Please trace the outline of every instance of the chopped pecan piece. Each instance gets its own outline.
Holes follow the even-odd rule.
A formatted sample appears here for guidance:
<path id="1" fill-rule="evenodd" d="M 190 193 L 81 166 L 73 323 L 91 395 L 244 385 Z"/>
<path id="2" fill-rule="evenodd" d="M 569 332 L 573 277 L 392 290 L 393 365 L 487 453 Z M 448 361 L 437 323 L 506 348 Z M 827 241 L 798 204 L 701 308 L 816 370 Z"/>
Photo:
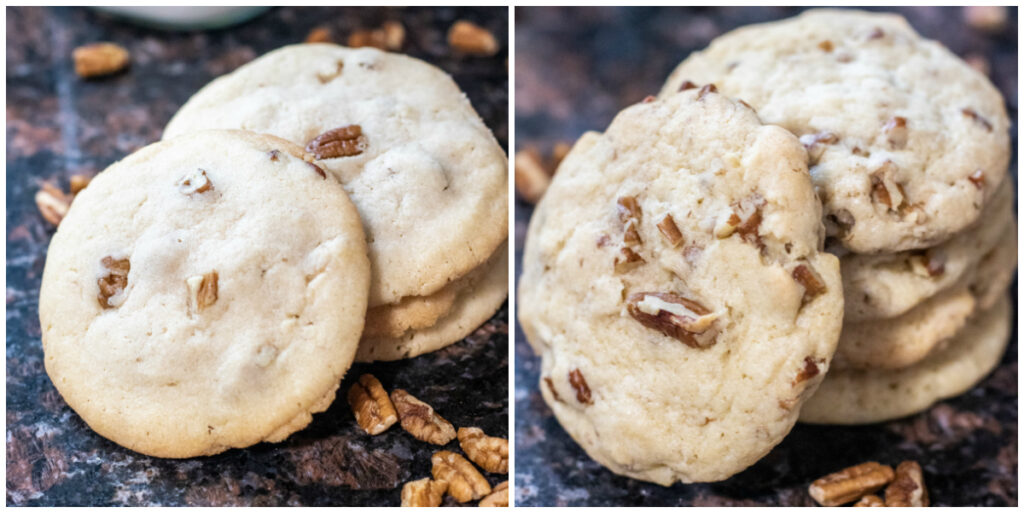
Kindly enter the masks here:
<path id="1" fill-rule="evenodd" d="M 986 131 L 990 132 L 993 130 L 993 126 L 987 119 L 983 117 L 971 108 L 963 108 L 961 112 L 965 116 L 971 119 L 981 125 Z"/>
<path id="2" fill-rule="evenodd" d="M 929 497 L 924 484 L 922 468 L 916 461 L 903 461 L 896 467 L 895 477 L 890 485 L 885 489 L 885 506 L 890 507 L 927 507 L 929 503 Z"/>
<path id="3" fill-rule="evenodd" d="M 854 501 L 866 495 L 874 493 L 893 480 L 894 474 L 892 467 L 874 462 L 866 462 L 825 476 L 814 481 L 809 488 L 809 493 L 814 500 L 824 506 L 837 506 Z"/>
<path id="4" fill-rule="evenodd" d="M 483 476 L 472 464 L 459 454 L 448 451 L 440 451 L 433 454 L 432 459 L 432 474 L 435 480 L 442 480 L 448 483 L 447 493 L 462 504 L 471 500 L 478 500 L 492 492 L 491 487 Z"/>
<path id="5" fill-rule="evenodd" d="M 178 188 L 181 193 L 186 195 L 199 194 L 209 191 L 213 189 L 212 183 L 207 175 L 205 170 L 199 168 L 183 176 L 177 183 Z"/>
<path id="6" fill-rule="evenodd" d="M 120 306 L 125 299 L 123 292 L 127 288 L 128 276 L 130 269 L 130 262 L 128 258 L 116 259 L 110 256 L 106 256 L 100 261 L 105 273 L 97 281 L 99 289 L 98 300 L 101 307 L 105 309 L 114 308 Z"/>
<path id="7" fill-rule="evenodd" d="M 641 103 L 650 103 L 655 101 L 656 97 L 652 95 L 648 95 L 643 99 Z"/>
<path id="8" fill-rule="evenodd" d="M 985 183 L 985 179 L 984 172 L 980 169 L 978 169 L 967 178 L 976 188 L 980 190 L 984 189 Z"/>
<path id="9" fill-rule="evenodd" d="M 712 93 L 718 93 L 716 86 L 713 84 L 707 84 L 700 88 L 697 96 L 697 100 L 702 100 L 707 94 Z"/>
<path id="10" fill-rule="evenodd" d="M 620 250 L 620 255 L 615 258 L 614 263 L 614 270 L 618 273 L 623 273 L 645 262 L 643 258 L 629 247 L 622 247 Z"/>
<path id="11" fill-rule="evenodd" d="M 306 162 L 306 164 L 312 168 L 317 174 L 322 179 L 326 180 L 327 176 L 323 168 L 318 165 L 311 162 Z"/>
<path id="12" fill-rule="evenodd" d="M 742 99 L 738 99 L 737 102 L 748 109 L 755 112 L 756 114 L 756 109 Z"/>
<path id="13" fill-rule="evenodd" d="M 897 149 L 905 148 L 907 142 L 908 136 L 907 122 L 906 118 L 899 116 L 894 116 L 888 120 L 883 127 L 883 131 L 886 135 L 890 146 Z"/>
<path id="14" fill-rule="evenodd" d="M 481 56 L 493 56 L 498 52 L 499 48 L 498 42 L 492 33 L 480 26 L 465 20 L 460 20 L 454 23 L 448 33 L 448 43 L 454 49 L 465 54 Z"/>
<path id="15" fill-rule="evenodd" d="M 626 196 L 617 198 L 617 209 L 619 220 L 625 226 L 629 221 L 634 220 L 639 221 L 642 217 L 642 210 L 635 196 Z"/>
<path id="16" fill-rule="evenodd" d="M 387 393 L 377 378 L 370 374 L 364 374 L 351 387 L 348 392 L 347 400 L 360 427 L 370 435 L 377 435 L 385 431 L 398 421 L 398 415 Z"/>
<path id="17" fill-rule="evenodd" d="M 188 300 L 189 310 L 197 313 L 215 303 L 218 297 L 218 274 L 215 270 L 205 274 L 189 277 L 186 281 L 187 288 L 189 292 Z"/>
<path id="18" fill-rule="evenodd" d="M 764 246 L 759 233 L 759 227 L 762 220 L 762 208 L 764 201 L 760 195 L 754 195 L 738 202 L 733 205 L 733 211 L 724 223 L 720 223 L 715 230 L 716 237 L 723 239 L 728 237 L 738 232 L 743 240 L 760 248 Z"/>
<path id="19" fill-rule="evenodd" d="M 430 478 L 423 478 L 418 480 L 408 482 L 403 486 L 401 494 L 401 507 L 437 507 L 441 505 L 444 493 L 448 490 L 449 482 L 442 480 L 433 480 Z"/>
<path id="20" fill-rule="evenodd" d="M 504 481 L 493 488 L 492 492 L 481 500 L 479 504 L 480 507 L 508 507 L 509 503 L 509 488 L 508 481 Z"/>
<path id="21" fill-rule="evenodd" d="M 366 148 L 367 142 L 360 125 L 348 125 L 330 130 L 321 134 L 308 143 L 306 150 L 318 159 L 323 159 L 356 156 L 364 152 Z"/>
<path id="22" fill-rule="evenodd" d="M 879 496 L 871 494 L 873 495 L 867 495 L 863 497 L 857 502 L 854 505 L 854 507 L 886 507 L 884 502 Z"/>
<path id="23" fill-rule="evenodd" d="M 929 250 L 915 252 L 909 256 L 908 261 L 911 269 L 914 273 L 924 277 L 936 277 L 942 275 L 945 270 L 945 259 L 935 251 Z"/>
<path id="24" fill-rule="evenodd" d="M 695 348 L 705 348 L 714 344 L 716 332 L 711 329 L 718 316 L 697 302 L 669 292 L 638 292 L 630 295 L 627 299 L 627 312 L 643 326 L 653 329 Z"/>
<path id="25" fill-rule="evenodd" d="M 82 46 L 75 49 L 72 54 L 76 74 L 83 78 L 89 78 L 113 74 L 126 68 L 130 62 L 130 54 L 125 48 L 116 44 L 107 42 L 101 42 Z"/>
<path id="26" fill-rule="evenodd" d="M 69 210 L 72 198 L 56 187 L 48 183 L 44 182 L 35 196 L 35 201 L 38 209 L 44 220 L 55 226 L 59 225 Z"/>
<path id="27" fill-rule="evenodd" d="M 537 203 L 541 198 L 550 184 L 551 178 L 544 168 L 538 150 L 532 147 L 528 147 L 516 153 L 514 162 L 515 182 L 516 189 L 522 199 L 532 204 Z"/>
<path id="28" fill-rule="evenodd" d="M 884 204 L 890 210 L 899 211 L 906 199 L 903 190 L 902 185 L 896 182 L 893 176 L 895 173 L 896 168 L 895 164 L 887 160 L 882 166 L 871 175 L 872 199 L 877 202 Z"/>
<path id="29" fill-rule="evenodd" d="M 553 381 L 550 377 L 545 376 L 543 379 L 552 395 L 555 400 L 561 402 L 561 399 L 555 388 Z"/>
<path id="30" fill-rule="evenodd" d="M 818 296 L 826 292 L 826 285 L 820 275 L 812 268 L 809 265 L 801 264 L 795 267 L 792 272 L 793 277 L 804 289 L 804 293 L 802 299 L 802 304 L 806 304 Z"/>
<path id="31" fill-rule="evenodd" d="M 807 134 L 800 136 L 799 140 L 806 150 L 812 165 L 818 162 L 825 150 L 825 146 L 837 143 L 839 138 L 835 133 L 828 131 L 823 131 L 815 134 Z"/>
<path id="32" fill-rule="evenodd" d="M 683 241 L 683 237 L 670 212 L 666 214 L 656 226 L 672 247 L 676 247 Z"/>
<path id="33" fill-rule="evenodd" d="M 829 40 L 823 40 L 817 45 L 819 49 L 827 53 L 833 52 L 834 48 L 833 43 Z"/>
<path id="34" fill-rule="evenodd" d="M 576 392 L 576 398 L 578 402 L 585 404 L 593 404 L 591 391 L 581 371 L 577 368 L 571 370 L 568 375 L 570 384 Z"/>
<path id="35" fill-rule="evenodd" d="M 267 153 L 269 160 L 274 161 L 274 162 L 279 161 L 280 155 L 282 153 L 278 150 L 275 149 L 271 150 Z"/>
<path id="36" fill-rule="evenodd" d="M 508 439 L 487 436 L 480 428 L 473 427 L 467 428 L 458 428 L 457 434 L 460 446 L 471 461 L 486 471 L 492 473 L 508 473 Z"/>
<path id="37" fill-rule="evenodd" d="M 696 84 L 689 80 L 684 80 L 677 91 L 680 92 L 690 89 L 697 88 L 697 84 Z"/>
<path id="38" fill-rule="evenodd" d="M 815 362 L 814 358 L 808 355 L 804 360 L 804 368 L 800 370 L 800 371 L 794 379 L 793 384 L 794 386 L 813 378 L 819 374 L 820 370 Z"/>
<path id="39" fill-rule="evenodd" d="M 432 407 L 416 398 L 404 390 L 397 389 L 391 392 L 391 398 L 398 415 L 402 427 L 416 438 L 422 441 L 437 445 L 445 445 L 456 437 L 456 432 L 452 424 L 436 413 Z"/>

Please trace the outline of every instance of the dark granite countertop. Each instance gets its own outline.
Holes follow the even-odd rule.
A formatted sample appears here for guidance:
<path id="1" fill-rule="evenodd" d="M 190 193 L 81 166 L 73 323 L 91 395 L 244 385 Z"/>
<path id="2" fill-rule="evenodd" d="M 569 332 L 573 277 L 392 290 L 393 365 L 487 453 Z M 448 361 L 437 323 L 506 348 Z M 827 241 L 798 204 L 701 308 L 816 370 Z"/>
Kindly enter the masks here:
<path id="1" fill-rule="evenodd" d="M 7 414 L 7 505 L 374 505 L 398 505 L 401 484 L 430 474 L 430 455 L 439 448 L 416 440 L 397 426 L 374 438 L 360 431 L 343 396 L 358 375 L 372 371 L 388 389 L 403 387 L 430 404 L 456 426 L 479 426 L 492 436 L 508 436 L 508 334 L 506 306 L 466 340 L 438 352 L 405 361 L 353 366 L 339 389 L 339 397 L 327 412 L 315 415 L 311 425 L 279 444 L 263 444 L 210 457 L 179 460 L 156 459 L 134 453 L 96 435 L 63 401 L 44 372 L 37 309 L 39 284 L 52 229 L 40 216 L 32 199 L 42 181 L 53 181 L 66 190 L 69 175 L 97 173 L 116 160 L 159 138 L 163 126 L 182 103 L 208 81 L 280 46 L 303 41 L 313 26 L 329 26 L 336 41 L 343 42 L 354 29 L 374 29 L 386 20 L 401 20 L 407 32 L 403 51 L 432 63 L 452 74 L 501 143 L 507 148 L 507 48 L 490 58 L 456 56 L 446 45 L 446 30 L 456 19 L 469 19 L 491 30 L 499 41 L 507 41 L 508 9 L 272 8 L 242 25 L 222 30 L 198 32 L 165 32 L 137 27 L 84 8 L 7 8 Z M 84 81 L 74 75 L 69 55 L 75 46 L 102 40 L 128 47 L 134 60 L 129 71 L 103 79 Z M 505 475 L 489 475 L 492 484 L 505 480 Z"/>
<path id="2" fill-rule="evenodd" d="M 813 505 L 806 488 L 814 478 L 870 459 L 894 465 L 905 458 L 920 461 L 933 505 L 1007 506 L 1017 504 L 1018 375 L 1016 334 L 999 368 L 972 390 L 907 419 L 860 427 L 797 425 L 786 439 L 758 464 L 726 481 L 711 484 L 677 485 L 669 488 L 617 476 L 590 459 L 559 425 L 538 392 L 539 363 L 517 325 L 515 405 L 516 457 L 515 496 L 517 505 L 657 506 L 782 505 Z M 547 152 L 558 141 L 572 142 L 585 130 L 604 130 L 619 110 L 657 92 L 671 69 L 690 52 L 705 47 L 713 37 L 738 26 L 796 15 L 800 8 L 516 8 L 516 149 L 533 146 Z M 958 55 L 987 62 L 992 80 L 1005 96 L 1011 120 L 1017 120 L 1017 12 L 1010 8 L 1007 27 L 991 35 L 965 26 L 960 8 L 898 8 L 921 34 L 942 41 Z M 516 205 L 516 260 L 518 264 L 532 206 L 519 200 Z M 1016 149 L 1017 127 L 1015 122 L 1011 132 Z M 1010 168 L 1016 177 L 1016 154 Z M 1010 292 L 1016 298 L 1016 282 Z"/>

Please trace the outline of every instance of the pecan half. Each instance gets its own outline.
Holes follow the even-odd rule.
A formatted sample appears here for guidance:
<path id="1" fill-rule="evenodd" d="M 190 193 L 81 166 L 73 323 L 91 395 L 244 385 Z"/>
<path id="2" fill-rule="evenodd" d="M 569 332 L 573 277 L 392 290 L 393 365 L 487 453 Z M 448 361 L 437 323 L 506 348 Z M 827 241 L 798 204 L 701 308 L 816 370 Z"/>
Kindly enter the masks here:
<path id="1" fill-rule="evenodd" d="M 215 303 L 218 298 L 218 274 L 215 270 L 202 275 L 193 276 L 186 279 L 186 285 L 189 293 L 188 300 L 189 310 L 197 313 Z"/>
<path id="2" fill-rule="evenodd" d="M 762 208 L 764 204 L 764 199 L 759 195 L 755 194 L 738 202 L 733 205 L 734 211 L 725 224 L 732 227 L 732 231 L 727 230 L 730 236 L 733 232 L 739 233 L 743 240 L 760 248 L 764 247 L 759 232 L 759 228 L 762 221 Z"/>
<path id="3" fill-rule="evenodd" d="M 927 507 L 929 503 L 929 497 L 924 484 L 922 468 L 916 461 L 903 461 L 897 466 L 894 479 L 885 491 L 885 506 L 890 507 Z"/>
<path id="4" fill-rule="evenodd" d="M 126 68 L 130 62 L 130 53 L 123 47 L 114 43 L 100 42 L 82 46 L 74 49 L 72 53 L 74 64 L 75 73 L 83 78 L 89 78 L 113 74 Z"/>
<path id="5" fill-rule="evenodd" d="M 432 454 L 432 475 L 435 480 L 442 480 L 448 483 L 447 493 L 460 503 L 464 503 L 473 500 L 478 500 L 492 492 L 491 487 L 483 476 L 472 464 L 459 454 L 448 451 L 440 451 Z"/>
<path id="6" fill-rule="evenodd" d="M 370 374 L 363 374 L 350 388 L 347 395 L 347 400 L 360 427 L 370 435 L 377 435 L 385 431 L 398 421 L 398 415 L 387 393 L 377 378 Z"/>
<path id="7" fill-rule="evenodd" d="M 487 436 L 480 428 L 473 427 L 467 428 L 458 428 L 457 434 L 460 446 L 471 461 L 486 471 L 492 473 L 508 473 L 508 439 Z"/>
<path id="8" fill-rule="evenodd" d="M 883 131 L 886 135 L 890 146 L 897 149 L 905 148 L 907 142 L 908 136 L 907 122 L 906 118 L 899 116 L 894 116 L 888 120 L 883 127 Z"/>
<path id="9" fill-rule="evenodd" d="M 809 493 L 814 500 L 824 506 L 837 506 L 854 501 L 866 495 L 874 493 L 893 480 L 894 474 L 892 467 L 874 462 L 868 462 L 850 467 L 815 480 L 809 487 Z"/>
<path id="10" fill-rule="evenodd" d="M 884 502 L 879 496 L 871 494 L 873 495 L 867 495 L 863 497 L 857 502 L 854 505 L 854 507 L 886 507 Z"/>
<path id="11" fill-rule="evenodd" d="M 795 267 L 792 272 L 793 277 L 804 289 L 804 293 L 802 297 L 802 306 L 827 291 L 824 281 L 816 271 L 808 265 L 800 264 Z"/>
<path id="12" fill-rule="evenodd" d="M 568 376 L 570 384 L 576 392 L 576 398 L 578 402 L 585 404 L 591 404 L 593 403 L 591 391 L 581 371 L 577 368 L 571 370 Z"/>
<path id="13" fill-rule="evenodd" d="M 707 94 L 712 93 L 717 93 L 717 87 L 713 84 L 707 84 L 700 88 L 697 96 L 697 100 L 702 100 Z"/>
<path id="14" fill-rule="evenodd" d="M 984 172 L 980 169 L 978 169 L 967 178 L 976 188 L 980 190 L 984 189 L 985 183 L 985 177 Z"/>
<path id="15" fill-rule="evenodd" d="M 627 312 L 643 326 L 653 329 L 695 348 L 705 348 L 714 344 L 716 332 L 711 328 L 718 316 L 702 305 L 694 301 L 669 292 L 638 292 L 630 295 L 627 299 Z"/>
<path id="16" fill-rule="evenodd" d="M 481 500 L 479 504 L 480 507 L 508 507 L 509 503 L 509 488 L 508 481 L 504 481 L 493 488 L 492 492 Z"/>
<path id="17" fill-rule="evenodd" d="M 437 507 L 442 504 L 443 496 L 448 489 L 449 483 L 443 480 L 433 480 L 430 478 L 423 478 L 418 480 L 407 482 L 403 487 L 401 493 L 401 507 Z"/>
<path id="18" fill-rule="evenodd" d="M 99 292 L 97 298 L 99 303 L 102 308 L 106 309 L 118 307 L 124 302 L 125 298 L 123 293 L 127 286 L 128 279 L 128 275 L 130 271 L 130 262 L 128 258 L 116 259 L 110 256 L 102 257 L 101 264 L 105 272 L 97 281 Z"/>
<path id="19" fill-rule="evenodd" d="M 41 215 L 46 221 L 55 226 L 59 225 L 69 210 L 72 198 L 56 187 L 48 183 L 43 182 L 41 188 L 35 195 L 35 201 L 38 209 Z"/>
<path id="20" fill-rule="evenodd" d="M 993 129 L 993 125 L 985 118 L 979 114 L 971 108 L 963 108 L 961 111 L 964 116 L 971 119 L 983 127 L 986 131 L 991 132 Z"/>
<path id="21" fill-rule="evenodd" d="M 658 229 L 668 242 L 671 247 L 676 247 L 683 241 L 683 237 L 671 214 L 672 213 L 667 213 L 657 225 Z"/>
<path id="22" fill-rule="evenodd" d="M 213 186 L 205 170 L 199 168 L 181 177 L 176 184 L 180 192 L 185 195 L 200 194 L 208 191 L 213 190 Z"/>
<path id="23" fill-rule="evenodd" d="M 365 152 L 367 142 L 360 125 L 346 125 L 322 133 L 307 144 L 306 151 L 313 154 L 318 159 L 323 159 L 355 156 Z"/>
<path id="24" fill-rule="evenodd" d="M 437 445 L 445 445 L 456 437 L 456 432 L 452 424 L 436 413 L 432 407 L 416 398 L 404 390 L 398 389 L 392 391 L 390 396 L 398 415 L 402 427 L 419 440 Z"/>
<path id="25" fill-rule="evenodd" d="M 491 32 L 480 26 L 465 20 L 459 20 L 453 24 L 448 33 L 448 42 L 451 47 L 461 53 L 480 56 L 493 56 L 498 52 L 499 48 L 498 42 Z"/>

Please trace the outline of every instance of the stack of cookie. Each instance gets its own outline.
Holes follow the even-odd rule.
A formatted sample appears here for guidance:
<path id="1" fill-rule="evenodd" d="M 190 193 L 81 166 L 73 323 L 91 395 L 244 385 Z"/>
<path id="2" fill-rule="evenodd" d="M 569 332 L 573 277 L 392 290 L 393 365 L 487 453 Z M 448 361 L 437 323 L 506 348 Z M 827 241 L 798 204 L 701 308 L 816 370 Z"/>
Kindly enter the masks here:
<path id="1" fill-rule="evenodd" d="M 898 15 L 819 9 L 782 22 L 745 27 L 723 36 L 676 67 L 661 94 L 670 95 L 692 83 L 713 83 L 721 93 L 743 99 L 756 109 L 763 121 L 785 127 L 799 137 L 808 152 L 810 172 L 824 207 L 829 251 L 840 256 L 845 300 L 844 326 L 832 370 L 817 396 L 804 408 L 801 419 L 808 422 L 867 423 L 908 415 L 969 388 L 998 362 L 1006 337 L 989 350 L 966 334 L 987 328 L 976 325 L 994 315 L 1005 328 L 1005 290 L 1012 278 L 1016 260 L 1016 227 L 1013 214 L 1013 183 L 1006 177 L 1009 160 L 1009 123 L 1001 95 L 987 79 L 936 42 L 923 39 Z M 963 369 L 939 385 L 921 383 L 919 376 L 961 350 L 961 344 L 974 347 L 964 358 L 977 360 L 969 372 Z M 939 367 L 962 364 L 960 359 Z"/>
<path id="2" fill-rule="evenodd" d="M 488 319 L 501 305 L 507 293 L 507 162 L 504 152 L 450 77 L 433 66 L 405 56 L 319 44 L 285 47 L 209 84 L 182 108 L 165 130 L 165 140 L 146 147 L 108 168 L 78 195 L 51 241 L 40 296 L 40 317 L 47 372 L 66 401 L 96 432 L 134 451 L 161 457 L 187 457 L 212 454 L 265 441 L 278 442 L 310 423 L 312 413 L 326 410 L 352 361 L 409 358 L 457 342 Z"/>
<path id="3" fill-rule="evenodd" d="M 676 67 L 660 94 L 620 112 L 604 134 L 586 133 L 567 155 L 532 217 L 523 258 L 518 318 L 528 339 L 542 359 L 541 393 L 564 428 L 596 461 L 621 474 L 662 484 L 723 480 L 757 461 L 785 436 L 795 422 L 864 423 L 908 415 L 972 386 L 997 363 L 1007 343 L 1009 309 L 1005 291 L 1015 268 L 1016 243 L 1009 166 L 1008 122 L 1001 96 L 986 79 L 938 44 L 921 38 L 899 16 L 824 10 L 776 23 L 752 26 L 724 35 Z"/>

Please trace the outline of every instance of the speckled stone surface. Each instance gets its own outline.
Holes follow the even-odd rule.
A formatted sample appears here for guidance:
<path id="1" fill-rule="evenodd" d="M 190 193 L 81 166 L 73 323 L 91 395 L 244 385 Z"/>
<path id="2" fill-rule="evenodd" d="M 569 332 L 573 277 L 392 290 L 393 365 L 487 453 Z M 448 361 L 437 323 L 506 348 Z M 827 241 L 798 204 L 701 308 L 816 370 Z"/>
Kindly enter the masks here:
<path id="1" fill-rule="evenodd" d="M 869 459 L 891 464 L 910 458 L 921 463 L 933 505 L 1007 506 L 1017 504 L 1018 375 L 1016 334 L 1000 366 L 981 384 L 960 397 L 940 403 L 925 412 L 907 419 L 861 427 L 844 427 L 797 425 L 784 442 L 753 467 L 721 483 L 664 487 L 617 476 L 590 459 L 559 425 L 538 392 L 539 363 L 517 326 L 515 406 L 516 456 L 515 495 L 516 505 L 601 506 L 632 505 L 638 506 L 813 505 L 806 488 L 814 478 Z M 619 110 L 657 92 L 672 68 L 690 52 L 705 47 L 715 36 L 741 25 L 796 15 L 799 8 L 608 8 L 602 9 L 516 8 L 516 149 L 532 145 L 546 152 L 556 141 L 573 141 L 585 130 L 603 130 Z M 920 33 L 943 42 L 958 55 L 987 60 L 993 81 L 1004 94 L 1011 119 L 1017 120 L 1017 12 L 1011 8 L 1006 28 L 992 35 L 965 26 L 960 8 L 899 8 Z M 516 260 L 518 264 L 531 208 L 520 199 L 516 204 Z M 1017 125 L 1012 128 L 1013 145 L 1016 149 Z M 1016 176 L 1016 155 L 1010 168 Z M 1016 283 L 1010 293 L 1016 297 Z"/>
<path id="2" fill-rule="evenodd" d="M 42 181 L 50 180 L 67 189 L 67 177 L 75 173 L 95 174 L 114 161 L 159 138 L 164 124 L 185 100 L 207 82 L 276 47 L 303 41 L 313 26 L 329 26 L 337 42 L 357 28 L 377 28 L 384 20 L 399 19 L 406 28 L 405 52 L 433 63 L 452 74 L 503 146 L 507 146 L 508 82 L 505 45 L 497 56 L 486 58 L 457 56 L 446 46 L 446 30 L 456 19 L 468 19 L 489 28 L 500 41 L 507 41 L 507 8 L 480 9 L 273 8 L 242 25 L 218 31 L 171 33 L 136 27 L 86 9 L 7 8 L 7 353 L 7 505 L 216 505 L 399 505 L 401 484 L 430 474 L 430 455 L 440 448 L 416 440 L 397 426 L 374 438 L 359 430 L 343 395 L 361 373 L 373 372 L 389 390 L 401 386 L 428 403 L 456 426 L 479 426 L 490 435 L 508 437 L 508 343 L 507 306 L 466 340 L 435 353 L 400 362 L 353 366 L 340 388 L 339 397 L 327 412 L 315 415 L 311 425 L 280 444 L 264 444 L 211 457 L 185 460 L 161 460 L 133 453 L 94 434 L 63 401 L 44 372 L 37 309 L 39 284 L 52 229 L 38 214 L 32 197 Z M 74 46 L 100 40 L 114 41 L 128 48 L 134 60 L 129 71 L 105 79 L 84 81 L 74 75 L 69 57 Z M 487 475 L 493 485 L 508 476 Z M 457 440 L 446 448 L 458 450 Z"/>

